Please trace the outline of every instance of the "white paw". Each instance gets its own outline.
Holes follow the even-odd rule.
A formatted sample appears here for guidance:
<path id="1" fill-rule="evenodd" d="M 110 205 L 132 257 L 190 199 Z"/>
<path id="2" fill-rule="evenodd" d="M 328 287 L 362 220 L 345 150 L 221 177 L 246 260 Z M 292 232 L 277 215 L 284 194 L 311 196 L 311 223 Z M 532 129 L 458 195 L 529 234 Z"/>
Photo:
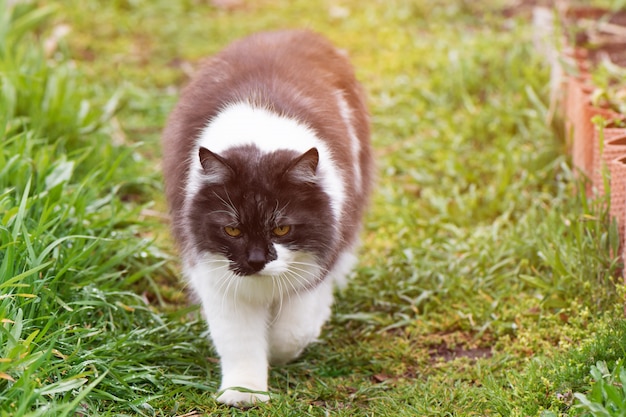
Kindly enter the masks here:
<path id="1" fill-rule="evenodd" d="M 266 393 L 254 392 L 243 392 L 232 389 L 227 389 L 220 394 L 217 398 L 218 402 L 229 405 L 243 408 L 252 406 L 256 404 L 269 401 L 270 397 Z"/>

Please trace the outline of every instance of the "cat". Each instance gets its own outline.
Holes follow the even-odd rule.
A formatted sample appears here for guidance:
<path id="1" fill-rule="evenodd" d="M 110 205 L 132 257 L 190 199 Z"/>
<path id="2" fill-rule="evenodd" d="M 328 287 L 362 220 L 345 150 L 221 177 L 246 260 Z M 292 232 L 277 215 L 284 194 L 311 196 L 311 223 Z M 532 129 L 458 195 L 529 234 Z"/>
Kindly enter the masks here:
<path id="1" fill-rule="evenodd" d="M 231 44 L 204 63 L 183 91 L 169 117 L 162 136 L 164 183 L 172 220 L 172 231 L 181 253 L 183 273 L 191 289 L 201 303 L 211 339 L 220 359 L 222 378 L 217 402 L 244 407 L 269 400 L 267 379 L 269 364 L 283 364 L 296 358 L 306 346 L 317 339 L 325 322 L 330 318 L 334 284 L 343 282 L 355 263 L 355 250 L 364 212 L 372 188 L 374 169 L 366 96 L 347 57 L 321 35 L 307 30 L 285 30 L 253 34 Z"/>

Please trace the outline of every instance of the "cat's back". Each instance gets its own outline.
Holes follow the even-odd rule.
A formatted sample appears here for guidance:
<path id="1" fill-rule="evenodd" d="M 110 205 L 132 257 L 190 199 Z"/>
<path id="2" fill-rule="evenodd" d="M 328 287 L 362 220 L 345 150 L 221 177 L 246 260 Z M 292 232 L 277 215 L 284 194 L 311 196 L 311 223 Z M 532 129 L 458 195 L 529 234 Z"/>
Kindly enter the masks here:
<path id="1" fill-rule="evenodd" d="M 183 208 L 192 166 L 189 161 L 193 159 L 204 131 L 230 107 L 239 104 L 266 111 L 281 117 L 293 120 L 311 129 L 328 150 L 327 156 L 342 183 L 340 187 L 342 211 L 353 213 L 354 222 L 346 218 L 346 227 L 357 224 L 371 186 L 373 171 L 372 157 L 369 142 L 369 120 L 364 92 L 356 79 L 351 65 L 347 57 L 322 36 L 305 29 L 258 33 L 234 42 L 203 64 L 194 78 L 183 91 L 179 102 L 171 114 L 163 136 L 163 164 L 167 195 L 173 215 Z M 298 144 L 290 143 L 291 138 L 277 138 L 270 146 L 281 146 L 298 148 Z M 239 122 L 241 127 L 254 122 L 243 117 Z M 211 142 L 202 144 L 211 149 Z"/>

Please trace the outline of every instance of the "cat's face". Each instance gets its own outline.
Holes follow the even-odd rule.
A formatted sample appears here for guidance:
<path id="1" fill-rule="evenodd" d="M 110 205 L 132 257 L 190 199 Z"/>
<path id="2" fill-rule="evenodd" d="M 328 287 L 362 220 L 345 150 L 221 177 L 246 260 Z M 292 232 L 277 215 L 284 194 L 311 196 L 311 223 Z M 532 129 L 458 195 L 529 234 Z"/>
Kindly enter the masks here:
<path id="1" fill-rule="evenodd" d="M 316 183 L 318 154 L 315 148 L 301 155 L 291 151 L 278 151 L 264 155 L 252 145 L 228 150 L 220 156 L 200 147 L 199 154 L 204 182 L 192 201 L 191 213 L 192 231 L 196 248 L 203 252 L 222 255 L 229 261 L 229 269 L 239 275 L 279 275 L 304 256 L 319 261 L 325 257 L 326 249 L 335 238 L 332 215 L 329 198 Z"/>

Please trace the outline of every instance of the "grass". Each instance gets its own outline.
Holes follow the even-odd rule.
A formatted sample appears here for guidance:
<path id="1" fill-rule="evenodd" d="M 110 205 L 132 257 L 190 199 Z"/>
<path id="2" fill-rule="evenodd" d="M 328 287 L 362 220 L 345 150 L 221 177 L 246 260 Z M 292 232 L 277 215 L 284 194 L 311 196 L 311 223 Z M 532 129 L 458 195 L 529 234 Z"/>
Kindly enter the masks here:
<path id="1" fill-rule="evenodd" d="M 605 362 L 598 362 L 597 365 L 592 366 L 591 373 L 594 379 L 593 387 L 589 396 L 577 393 L 575 396 L 580 400 L 581 404 L 575 407 L 589 410 L 589 415 L 616 416 L 626 414 L 626 402 L 624 401 L 626 394 L 623 390 L 626 382 L 626 371 L 621 363 L 611 372 L 608 368 Z"/>
<path id="2" fill-rule="evenodd" d="M 549 71 L 533 49 L 527 8 L 505 13 L 506 1 L 317 2 L 265 0 L 225 9 L 203 2 L 68 0 L 57 5 L 21 3 L 13 9 L 0 2 L 0 258 L 0 415 L 282 415 L 286 416 L 541 415 L 583 414 L 579 398 L 598 399 L 591 369 L 601 361 L 612 371 L 622 365 L 626 333 L 622 310 L 621 266 L 615 255 L 619 240 L 602 201 L 587 201 L 569 166 L 563 139 L 545 122 Z M 299 361 L 270 371 L 272 403 L 243 412 L 218 405 L 213 398 L 220 372 L 196 306 L 187 303 L 167 225 L 159 171 L 159 133 L 190 68 L 202 57 L 220 49 L 231 40 L 253 31 L 286 26 L 315 28 L 348 51 L 369 94 L 379 173 L 377 192 L 366 221 L 360 263 L 350 286 L 338 295 L 334 314 L 321 339 Z M 72 29 L 66 37 L 49 42 L 65 25 Z"/>

